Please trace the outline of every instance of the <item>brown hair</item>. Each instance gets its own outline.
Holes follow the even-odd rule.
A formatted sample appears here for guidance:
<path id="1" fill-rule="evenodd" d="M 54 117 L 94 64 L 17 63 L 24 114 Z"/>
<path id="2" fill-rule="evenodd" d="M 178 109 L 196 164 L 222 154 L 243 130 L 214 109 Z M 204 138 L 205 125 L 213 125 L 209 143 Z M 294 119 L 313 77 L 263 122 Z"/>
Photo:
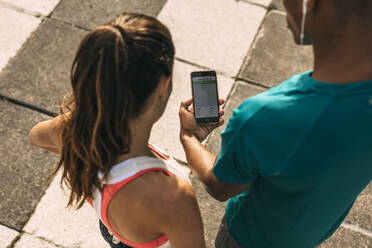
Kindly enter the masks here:
<path id="1" fill-rule="evenodd" d="M 152 94 L 158 85 L 161 77 L 170 77 L 172 70 L 175 50 L 170 34 L 167 28 L 156 19 L 145 15 L 124 13 L 112 20 L 109 24 L 98 27 L 86 35 L 81 42 L 72 65 L 71 74 L 71 81 L 73 93 L 70 99 L 61 106 L 61 114 L 68 113 L 69 117 L 65 121 L 62 136 L 62 150 L 61 157 L 55 173 L 62 167 L 63 171 L 61 183 L 65 181 L 71 190 L 68 206 L 75 204 L 77 209 L 81 207 L 87 198 L 92 198 L 95 187 L 102 189 L 102 178 L 98 178 L 98 171 L 102 172 L 105 178 L 112 167 L 118 155 L 128 153 L 131 141 L 131 135 L 128 121 L 136 117 L 146 109 L 148 97 Z"/>

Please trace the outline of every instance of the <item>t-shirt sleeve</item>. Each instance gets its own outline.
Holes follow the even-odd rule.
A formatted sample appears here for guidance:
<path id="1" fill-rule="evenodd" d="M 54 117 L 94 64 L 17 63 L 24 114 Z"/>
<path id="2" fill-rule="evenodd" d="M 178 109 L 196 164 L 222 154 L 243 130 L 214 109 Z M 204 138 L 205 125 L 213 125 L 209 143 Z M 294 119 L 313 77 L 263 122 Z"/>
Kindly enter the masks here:
<path id="1" fill-rule="evenodd" d="M 221 134 L 222 141 L 221 148 L 213 169 L 215 176 L 221 181 L 231 183 L 249 184 L 259 176 L 258 169 L 258 165 L 253 144 L 250 142 L 248 130 L 245 124 L 246 119 L 244 116 L 244 112 L 239 108 L 233 111 L 233 115 L 230 119 L 225 130 Z"/>

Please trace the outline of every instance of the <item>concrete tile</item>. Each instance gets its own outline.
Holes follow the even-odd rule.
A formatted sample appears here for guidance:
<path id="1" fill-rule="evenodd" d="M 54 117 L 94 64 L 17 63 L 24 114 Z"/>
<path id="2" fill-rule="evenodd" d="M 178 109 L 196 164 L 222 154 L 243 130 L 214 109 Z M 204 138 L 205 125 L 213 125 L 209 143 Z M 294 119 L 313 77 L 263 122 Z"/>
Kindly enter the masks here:
<path id="1" fill-rule="evenodd" d="M 14 10 L 4 8 L 0 6 L 0 72 L 6 65 L 9 59 L 15 55 L 29 36 L 37 27 L 41 21 L 41 20 L 35 17 L 14 11 Z"/>
<path id="2" fill-rule="evenodd" d="M 28 142 L 28 133 L 32 126 L 41 121 L 48 119 L 48 117 L 38 113 L 0 100 L 0 136 L 4 142 L 0 142 L 0 222 L 17 230 L 21 230 L 29 218 L 50 182 L 49 177 L 58 160 L 57 156 L 32 146 Z"/>
<path id="3" fill-rule="evenodd" d="M 145 14 L 156 17 L 166 2 L 166 0 L 108 0 L 103 1 L 99 0 L 82 1 L 78 0 L 63 0 L 53 13 L 52 17 L 60 19 L 82 26 L 89 28 L 93 28 L 98 25 L 106 23 L 115 16 L 124 12 L 133 12 Z"/>
<path id="4" fill-rule="evenodd" d="M 204 234 L 206 242 L 206 246 L 209 248 L 215 248 L 214 243 L 215 239 L 222 217 L 224 216 L 225 208 L 227 202 L 220 202 L 216 200 L 207 193 L 204 186 L 195 176 L 191 175 L 191 180 L 195 191 L 202 217 L 204 226 Z"/>
<path id="5" fill-rule="evenodd" d="M 230 76 L 234 76 L 238 73 L 239 69 L 263 19 L 266 12 L 264 8 L 260 7 L 240 1 L 224 0 L 219 0 L 217 5 L 214 0 L 169 0 L 157 17 L 168 26 L 171 31 L 177 50 L 177 57 L 218 71 L 223 72 Z"/>
<path id="6" fill-rule="evenodd" d="M 14 248 L 28 248 L 32 247 L 43 248 L 61 248 L 61 246 L 57 246 L 50 242 L 33 236 L 25 233 L 26 234 L 23 234 L 19 240 L 15 243 Z"/>
<path id="7" fill-rule="evenodd" d="M 224 118 L 225 122 L 224 125 L 214 130 L 208 138 L 206 143 L 206 147 L 213 153 L 216 154 L 220 151 L 221 140 L 220 133 L 227 128 L 226 127 L 229 120 L 232 115 L 232 110 L 237 108 L 244 100 L 250 97 L 267 90 L 264 88 L 252 85 L 242 81 L 236 81 L 232 89 L 227 102 L 224 107 L 225 113 Z"/>
<path id="8" fill-rule="evenodd" d="M 13 230 L 0 224 L 0 247 L 4 247 L 4 248 L 9 246 L 12 242 L 19 234 L 19 232 Z"/>
<path id="9" fill-rule="evenodd" d="M 342 227 L 340 227 L 330 238 L 320 245 L 319 244 L 318 248 L 370 248 L 372 247 L 372 237 L 367 236 L 360 233 L 349 230 Z"/>
<path id="10" fill-rule="evenodd" d="M 2 2 L 5 2 L 22 8 L 29 11 L 39 13 L 45 16 L 48 16 L 60 0 L 35 0 L 31 1 L 27 0 L 2 0 Z"/>
<path id="11" fill-rule="evenodd" d="M 183 161 L 187 161 L 186 160 L 182 146 L 179 140 L 179 131 L 180 127 L 178 114 L 181 101 L 184 101 L 191 98 L 191 88 L 190 73 L 193 71 L 200 71 L 202 69 L 177 61 L 175 63 L 173 79 L 173 90 L 166 108 L 165 112 L 160 120 L 154 125 L 150 139 L 150 142 L 158 145 L 168 152 L 174 157 Z M 234 82 L 233 80 L 219 75 L 217 75 L 217 81 L 219 93 L 219 97 L 226 99 Z"/>
<path id="12" fill-rule="evenodd" d="M 285 12 L 285 9 L 282 3 L 282 0 L 272 0 L 272 1 L 270 5 L 271 8 L 276 9 L 280 11 Z"/>
<path id="13" fill-rule="evenodd" d="M 270 5 L 271 1 L 272 0 L 237 0 L 239 1 L 243 1 L 249 3 L 257 4 L 268 7 Z"/>
<path id="14" fill-rule="evenodd" d="M 287 78 L 297 73 L 297 58 L 299 46 L 294 43 L 292 34 L 287 28 L 286 17 L 283 13 L 276 11 L 271 11 L 267 16 L 249 53 L 246 61 L 239 76 L 253 82 L 270 87 L 277 85 Z M 302 48 L 302 56 L 301 71 L 305 71 L 313 67 L 313 63 L 312 46 L 307 46 Z"/>
<path id="15" fill-rule="evenodd" d="M 83 30 L 47 18 L 29 38 L 18 53 L 8 64 L 0 75 L 0 93 L 38 106 L 53 112 L 58 113 L 58 104 L 64 95 L 70 93 L 70 68 L 79 43 L 85 33 Z"/>
<path id="16" fill-rule="evenodd" d="M 34 213 L 27 224 L 24 229 L 26 232 L 42 239 L 47 240 L 54 244 L 68 248 L 108 248 L 108 245 L 101 235 L 99 229 L 98 218 L 92 207 L 90 207 L 88 203 L 78 210 L 70 209 L 66 209 L 69 194 L 67 188 L 64 192 L 60 186 L 60 174 L 55 177 L 55 178 L 38 205 Z"/>
<path id="17" fill-rule="evenodd" d="M 362 192 L 359 196 L 354 204 L 353 208 L 351 210 L 346 219 L 346 222 L 349 223 L 356 225 L 362 228 L 370 230 L 372 233 L 372 183 L 370 183 Z"/>

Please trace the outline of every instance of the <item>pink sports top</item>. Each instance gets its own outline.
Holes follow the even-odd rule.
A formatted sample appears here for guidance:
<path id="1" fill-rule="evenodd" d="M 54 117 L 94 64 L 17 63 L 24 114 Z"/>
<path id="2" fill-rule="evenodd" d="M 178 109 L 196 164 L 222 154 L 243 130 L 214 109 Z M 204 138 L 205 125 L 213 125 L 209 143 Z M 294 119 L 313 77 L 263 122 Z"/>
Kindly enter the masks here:
<path id="1" fill-rule="evenodd" d="M 144 243 L 135 243 L 128 240 L 116 233 L 110 225 L 108 220 L 107 213 L 108 206 L 115 193 L 131 181 L 144 174 L 151 171 L 161 171 L 170 176 L 178 176 L 191 184 L 189 177 L 190 170 L 180 164 L 170 156 L 166 154 L 157 147 L 150 144 L 148 146 L 158 158 L 154 158 L 146 156 L 142 156 L 128 159 L 113 166 L 105 181 L 102 193 L 97 189 L 94 193 L 94 199 L 89 201 L 89 202 L 96 211 L 99 217 L 110 232 L 122 242 L 130 246 L 138 248 L 154 248 L 159 247 L 163 248 L 170 247 L 168 239 L 165 234 L 156 240 Z M 99 177 L 103 177 L 102 173 L 99 173 Z"/>

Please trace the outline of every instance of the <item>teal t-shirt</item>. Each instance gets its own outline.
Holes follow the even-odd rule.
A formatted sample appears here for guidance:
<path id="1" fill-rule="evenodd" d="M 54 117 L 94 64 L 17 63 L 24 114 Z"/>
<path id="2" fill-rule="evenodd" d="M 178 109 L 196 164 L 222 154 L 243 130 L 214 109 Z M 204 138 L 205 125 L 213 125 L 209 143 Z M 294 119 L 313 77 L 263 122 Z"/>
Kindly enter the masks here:
<path id="1" fill-rule="evenodd" d="M 372 81 L 346 84 L 342 85 L 320 82 L 312 79 L 310 71 L 291 78 L 276 87 L 246 100 L 234 111 L 226 129 L 221 133 L 222 139 L 221 149 L 213 170 L 218 179 L 225 182 L 245 184 L 252 183 L 251 187 L 245 192 L 230 199 L 226 207 L 226 219 L 230 233 L 242 247 L 253 248 L 307 248 L 316 246 L 330 236 L 343 221 L 359 193 L 372 181 Z"/>

